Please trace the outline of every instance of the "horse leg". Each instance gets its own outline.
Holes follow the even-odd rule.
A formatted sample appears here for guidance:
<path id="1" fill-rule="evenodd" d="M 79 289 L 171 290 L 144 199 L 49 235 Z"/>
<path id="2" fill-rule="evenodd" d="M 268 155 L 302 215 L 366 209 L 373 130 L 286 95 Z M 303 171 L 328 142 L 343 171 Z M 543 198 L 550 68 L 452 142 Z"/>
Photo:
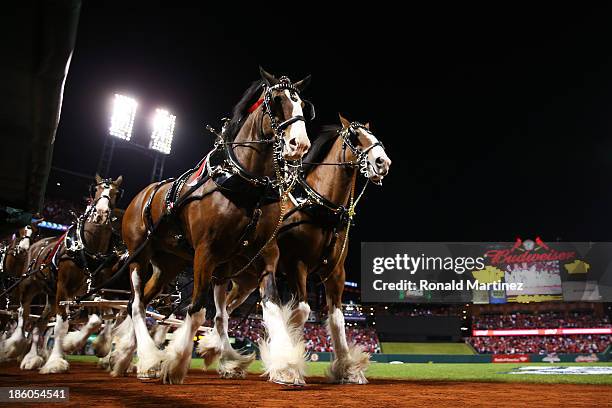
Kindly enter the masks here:
<path id="1" fill-rule="evenodd" d="M 270 245 L 263 256 L 265 266 L 264 275 L 260 287 L 260 291 L 262 300 L 263 322 L 267 332 L 267 338 L 259 342 L 260 353 L 265 370 L 265 374 L 269 375 L 269 380 L 280 384 L 301 386 L 305 384 L 304 378 L 305 370 L 305 358 L 303 333 L 291 325 L 292 304 L 281 306 L 275 280 L 275 273 L 279 255 L 279 251 L 277 245 Z"/>
<path id="2" fill-rule="evenodd" d="M 44 360 L 42 356 L 38 354 L 38 348 L 41 337 L 44 338 L 44 332 L 47 326 L 47 323 L 53 307 L 49 304 L 49 298 L 47 295 L 47 302 L 39 320 L 34 325 L 32 331 L 32 340 L 30 349 L 21 362 L 20 367 L 23 370 L 32 370 L 40 368 L 43 364 Z M 43 342 L 43 349 L 40 354 L 44 353 L 45 344 Z M 29 303 L 28 305 L 28 316 L 29 314 Z"/>
<path id="3" fill-rule="evenodd" d="M 206 311 L 204 307 L 205 299 L 216 263 L 214 257 L 206 243 L 201 243 L 195 248 L 194 265 L 194 284 L 192 298 L 192 302 L 189 307 L 183 324 L 174 332 L 172 340 L 166 348 L 161 371 L 161 377 L 164 384 L 182 384 L 190 366 L 193 349 L 193 339 L 198 328 L 204 323 L 206 316 Z M 169 270 L 177 264 L 172 259 L 166 258 L 164 262 Z"/>
<path id="4" fill-rule="evenodd" d="M 92 347 L 96 356 L 101 358 L 107 355 L 110 351 L 112 344 L 111 345 L 112 337 L 111 339 L 112 324 L 112 320 L 104 320 L 104 327 L 92 343 Z"/>
<path id="5" fill-rule="evenodd" d="M 6 339 L 2 346 L 2 351 L 0 357 L 0 362 L 4 361 L 8 361 L 19 357 L 27 346 L 27 340 L 24 331 L 24 323 L 26 320 L 24 310 L 29 310 L 29 303 L 20 302 L 20 306 L 18 309 L 18 314 L 17 325 L 10 337 Z"/>
<path id="6" fill-rule="evenodd" d="M 113 328 L 111 338 L 115 340 L 115 349 L 100 361 L 102 368 L 108 363 L 112 377 L 123 376 L 129 368 L 133 358 L 134 351 L 138 348 L 139 363 L 137 370 L 139 378 L 146 378 L 157 377 L 162 354 L 156 341 L 152 339 L 146 327 L 146 318 L 145 305 L 149 303 L 172 277 L 171 273 L 158 267 L 153 266 L 153 274 L 143 291 L 141 273 L 145 264 L 148 268 L 149 263 L 144 261 L 144 255 L 137 261 L 133 262 L 129 265 L 131 282 L 133 293 L 131 300 L 131 310 L 121 324 Z M 134 330 L 136 321 L 138 321 L 138 331 Z M 141 340 L 137 342 L 138 335 Z"/>
<path id="7" fill-rule="evenodd" d="M 136 337 L 131 313 L 128 311 L 126 316 L 120 323 L 116 320 L 111 331 L 111 343 L 114 342 L 116 346 L 111 351 L 103 360 L 108 359 L 108 367 L 111 376 L 116 377 L 125 375 L 132 363 L 134 351 L 136 350 Z M 106 364 L 101 360 L 100 364 L 103 368 Z"/>
<path id="8" fill-rule="evenodd" d="M 308 272 L 306 267 L 302 261 L 298 262 L 289 269 L 284 269 L 293 273 L 293 284 L 296 295 L 297 304 L 291 315 L 290 324 L 302 333 L 303 333 L 304 326 L 310 314 L 310 307 L 308 303 L 307 292 L 307 276 Z"/>
<path id="9" fill-rule="evenodd" d="M 58 284 L 56 292 L 55 306 L 56 312 L 56 320 L 54 330 L 54 344 L 50 356 L 39 371 L 40 374 L 62 373 L 68 371 L 69 367 L 69 363 L 64 359 L 63 350 L 63 342 L 68 332 L 69 326 L 67 319 L 67 314 L 65 310 L 60 310 L 58 302 L 65 298 L 63 289 L 58 278 Z"/>
<path id="10" fill-rule="evenodd" d="M 133 299 L 131 307 L 131 321 L 135 332 L 138 358 L 137 371 L 138 378 L 156 378 L 159 373 L 160 366 L 164 356 L 162 351 L 158 349 L 148 331 L 146 324 L 146 317 L 145 304 L 143 301 L 143 289 L 141 272 L 146 265 L 141 262 L 132 262 L 130 265 L 130 274 L 133 291 Z"/>
<path id="11" fill-rule="evenodd" d="M 231 315 L 235 309 L 242 305 L 253 291 L 257 289 L 258 282 L 258 278 L 255 274 L 245 273 L 232 282 L 232 287 L 227 297 L 227 309 L 228 315 Z"/>
<path id="12" fill-rule="evenodd" d="M 341 306 L 341 302 L 345 279 L 345 274 L 344 265 L 339 265 L 325 282 L 326 297 L 329 313 L 327 324 L 327 330 L 331 335 L 334 353 L 333 358 L 328 375 L 331 381 L 338 383 L 367 384 L 367 380 L 364 373 L 369 365 L 370 354 L 365 352 L 361 346 L 354 343 L 349 345 L 347 341 L 345 329 L 345 322 Z"/>
<path id="13" fill-rule="evenodd" d="M 255 357 L 255 352 L 244 356 L 234 349 L 229 341 L 228 326 L 229 314 L 227 308 L 227 299 L 226 284 L 222 284 L 214 286 L 214 296 L 216 313 L 213 330 L 204 335 L 198 344 L 198 351 L 204 359 L 205 366 L 209 366 L 219 357 L 219 361 L 218 372 L 222 378 L 245 378 L 247 373 L 247 369 Z"/>

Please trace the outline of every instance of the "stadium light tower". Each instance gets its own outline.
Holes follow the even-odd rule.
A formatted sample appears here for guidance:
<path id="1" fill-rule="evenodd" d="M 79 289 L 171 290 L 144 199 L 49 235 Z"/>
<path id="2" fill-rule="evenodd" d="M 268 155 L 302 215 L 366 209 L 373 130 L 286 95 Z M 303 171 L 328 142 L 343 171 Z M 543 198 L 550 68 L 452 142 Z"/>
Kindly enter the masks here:
<path id="1" fill-rule="evenodd" d="M 170 153 L 172 145 L 176 116 L 161 108 L 157 108 L 152 122 L 153 128 L 149 145 L 149 149 L 156 151 L 154 158 L 154 164 L 153 171 L 151 175 L 151 182 L 158 181 L 162 179 L 166 155 Z"/>
<path id="2" fill-rule="evenodd" d="M 115 146 L 139 152 L 153 158 L 154 162 L 151 178 L 151 182 L 161 180 L 163 173 L 165 158 L 171 151 L 176 117 L 164 109 L 158 108 L 153 118 L 153 128 L 148 147 L 131 141 L 138 104 L 135 99 L 119 94 L 114 94 L 110 124 L 108 131 L 110 136 L 106 138 L 97 171 L 103 177 L 108 177 Z"/>
<path id="3" fill-rule="evenodd" d="M 115 94 L 113 106 L 113 112 L 111 118 L 111 124 L 109 130 L 110 135 L 114 136 L 127 141 L 130 141 L 132 134 L 135 117 L 138 104 L 135 99 L 119 94 Z"/>
<path id="4" fill-rule="evenodd" d="M 170 153 L 173 137 L 176 116 L 169 113 L 167 110 L 158 108 L 156 111 L 153 121 L 153 130 L 151 136 L 149 147 L 151 149 L 156 150 L 166 155 Z"/>

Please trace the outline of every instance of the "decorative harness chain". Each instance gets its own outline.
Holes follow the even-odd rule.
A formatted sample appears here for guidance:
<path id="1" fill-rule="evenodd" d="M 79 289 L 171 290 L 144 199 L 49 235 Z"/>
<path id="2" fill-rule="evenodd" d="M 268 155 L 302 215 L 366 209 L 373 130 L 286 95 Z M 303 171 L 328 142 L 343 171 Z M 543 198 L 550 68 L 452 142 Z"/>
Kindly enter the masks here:
<path id="1" fill-rule="evenodd" d="M 272 92 L 278 90 L 289 90 L 291 99 L 295 102 L 300 91 L 290 82 L 288 77 L 282 76 L 278 83 L 272 86 L 267 86 L 264 92 L 263 105 L 264 115 L 261 117 L 268 115 L 273 133 L 273 163 L 277 187 L 279 191 L 280 202 L 279 206 L 280 208 L 279 217 L 275 227 L 271 235 L 264 244 L 250 260 L 241 269 L 223 280 L 232 279 L 239 275 L 250 267 L 261 255 L 268 246 L 276 237 L 283 223 L 285 214 L 287 209 L 287 202 L 290 194 L 297 181 L 298 173 L 298 169 L 301 168 L 301 160 L 294 164 L 290 164 L 285 161 L 283 157 L 284 139 L 284 132 L 290 125 L 298 121 L 305 121 L 304 115 L 296 115 L 280 123 L 279 124 L 272 110 L 271 104 Z M 260 125 L 261 132 L 263 132 L 263 125 Z M 248 244 L 247 240 L 243 245 Z M 284 168 L 280 168 L 282 164 Z"/>
<path id="2" fill-rule="evenodd" d="M 78 253 L 83 257 L 88 256 L 96 260 L 102 259 L 102 264 L 106 263 L 110 256 L 115 255 L 114 251 L 107 253 L 92 253 L 87 250 L 84 238 L 85 224 L 96 212 L 96 204 L 102 199 L 107 199 L 109 203 L 109 209 L 112 201 L 110 196 L 103 194 L 89 204 L 83 214 L 77 218 L 75 229 L 75 239 L 71 239 L 69 235 L 66 235 L 65 242 L 66 251 L 74 256 Z M 87 293 L 91 291 L 94 275 L 90 270 L 86 262 L 84 262 L 83 269 L 87 277 Z M 112 179 L 106 179 L 92 186 L 92 192 L 94 187 L 101 185 L 108 185 L 112 183 Z M 109 216 L 102 225 L 107 225 L 111 224 L 111 216 Z"/>
<path id="3" fill-rule="evenodd" d="M 367 127 L 359 122 L 354 121 L 347 127 L 338 130 L 338 135 L 343 138 L 343 145 L 342 162 L 304 162 L 305 164 L 343 166 L 354 168 L 359 168 L 359 172 L 367 179 L 359 195 L 355 196 L 355 192 L 356 182 L 352 185 L 349 197 L 349 204 L 346 210 L 348 218 L 346 228 L 340 253 L 334 266 L 331 271 L 335 270 L 341 261 L 347 247 L 349 234 L 352 221 L 356 213 L 355 208 L 363 196 L 372 176 L 369 163 L 367 159 L 367 153 L 377 146 L 384 148 L 383 142 L 377 141 L 364 149 L 360 149 L 351 142 L 351 137 L 357 137 L 356 129 L 362 129 L 369 133 Z M 315 194 L 312 189 L 306 188 L 305 190 L 310 199 L 320 205 L 327 206 Z M 351 161 L 346 161 L 346 150 L 348 147 L 355 156 L 355 160 Z M 333 211 L 337 213 L 344 210 L 343 206 L 336 208 L 329 208 Z M 322 284 L 331 277 L 331 272 L 328 276 L 322 279 Z M 322 264 L 326 265 L 328 260 L 324 259 Z M 374 184 L 381 184 L 380 182 Z"/>

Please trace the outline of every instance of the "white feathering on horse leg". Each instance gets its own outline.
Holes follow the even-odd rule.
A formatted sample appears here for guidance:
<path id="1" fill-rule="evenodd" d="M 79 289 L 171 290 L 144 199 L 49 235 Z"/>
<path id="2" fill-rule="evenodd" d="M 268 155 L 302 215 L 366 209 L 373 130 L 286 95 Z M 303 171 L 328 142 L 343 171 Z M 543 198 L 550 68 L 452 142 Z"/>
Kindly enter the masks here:
<path id="1" fill-rule="evenodd" d="M 246 354 L 242 354 L 238 351 L 234 349 L 229 342 L 224 347 L 219 360 L 218 371 L 222 378 L 230 378 L 234 379 L 239 378 L 246 378 L 247 370 L 250 364 L 254 361 L 256 356 L 255 353 Z"/>
<path id="2" fill-rule="evenodd" d="M 102 330 L 92 343 L 92 347 L 96 356 L 102 358 L 109 355 L 109 353 L 112 347 L 112 320 L 104 320 L 104 326 Z"/>
<path id="3" fill-rule="evenodd" d="M 147 329 L 145 307 L 141 299 L 141 280 L 137 270 L 135 268 L 131 274 L 132 285 L 134 289 L 134 296 L 132 304 L 132 319 L 136 340 L 138 360 L 137 367 L 137 377 L 142 379 L 149 378 L 158 378 L 160 366 L 164 356 L 163 352 L 157 348 Z"/>
<path id="4" fill-rule="evenodd" d="M 136 348 L 136 339 L 132 317 L 128 315 L 123 321 L 122 323 L 114 328 L 111 337 L 111 341 L 115 343 L 115 348 L 110 352 L 108 360 L 111 376 L 116 377 L 125 375 L 133 359 L 133 355 Z M 103 362 L 100 363 L 103 367 Z"/>
<path id="5" fill-rule="evenodd" d="M 306 365 L 305 356 L 305 345 L 303 339 L 303 332 L 299 328 L 293 327 L 289 324 L 292 314 L 291 305 L 279 306 L 270 301 L 266 301 L 263 306 L 263 322 L 266 328 L 267 336 L 266 340 L 260 340 L 259 344 L 261 357 L 265 370 L 263 375 L 269 375 L 270 381 L 290 385 L 305 385 L 304 377 Z"/>
<path id="6" fill-rule="evenodd" d="M 221 338 L 218 333 L 216 329 L 216 322 L 215 324 L 215 328 L 212 329 L 203 334 L 197 344 L 197 353 L 202 357 L 204 362 L 203 367 L 204 370 L 211 365 L 221 356 L 223 345 Z"/>
<path id="7" fill-rule="evenodd" d="M 40 330 L 38 326 L 35 326 L 32 331 L 32 340 L 31 347 L 29 351 L 26 355 L 21 362 L 20 367 L 23 370 L 32 370 L 40 368 L 43 364 L 44 361 L 42 357 L 38 355 L 38 345 L 40 337 Z"/>
<path id="8" fill-rule="evenodd" d="M 165 350 L 165 357 L 162 364 L 161 375 L 164 384 L 182 384 L 186 375 L 190 365 L 193 347 L 193 339 L 197 328 L 204 323 L 206 315 L 206 310 L 203 309 L 193 314 L 188 313 L 182 326 L 174 332 L 172 340 Z"/>
<path id="9" fill-rule="evenodd" d="M 79 350 L 84 347 L 86 343 L 89 336 L 95 331 L 101 327 L 102 321 L 98 315 L 92 314 L 89 318 L 87 323 L 78 331 L 69 332 L 65 337 L 62 345 L 64 352 L 68 353 Z"/>
<path id="10" fill-rule="evenodd" d="M 3 342 L 2 347 L 0 347 L 0 362 L 17 358 L 24 352 L 27 345 L 27 340 L 24 334 L 23 327 L 24 323 L 23 312 L 23 307 L 20 306 L 18 310 L 18 323 L 10 337 Z"/>
<path id="11" fill-rule="evenodd" d="M 169 331 L 170 327 L 169 325 L 161 324 L 157 324 L 155 327 L 154 331 L 153 340 L 157 347 L 161 347 L 165 344 L 168 331 Z M 169 317 L 171 318 L 175 318 L 174 314 L 173 314 Z"/>
<path id="12" fill-rule="evenodd" d="M 69 364 L 63 357 L 63 352 L 62 345 L 64 338 L 68 332 L 69 326 L 68 322 L 64 322 L 62 317 L 59 313 L 56 317 L 54 332 L 54 342 L 52 351 L 48 359 L 39 371 L 42 374 L 61 373 L 66 372 L 69 368 Z"/>
<path id="13" fill-rule="evenodd" d="M 337 383 L 366 384 L 368 382 L 365 376 L 365 372 L 369 366 L 370 362 L 370 354 L 365 352 L 362 346 L 353 343 L 349 345 L 346 340 L 345 325 L 345 321 L 341 309 L 334 308 L 330 311 L 327 323 L 327 330 L 331 335 L 333 344 L 334 354 L 333 359 L 328 372 L 328 377 L 330 381 Z"/>

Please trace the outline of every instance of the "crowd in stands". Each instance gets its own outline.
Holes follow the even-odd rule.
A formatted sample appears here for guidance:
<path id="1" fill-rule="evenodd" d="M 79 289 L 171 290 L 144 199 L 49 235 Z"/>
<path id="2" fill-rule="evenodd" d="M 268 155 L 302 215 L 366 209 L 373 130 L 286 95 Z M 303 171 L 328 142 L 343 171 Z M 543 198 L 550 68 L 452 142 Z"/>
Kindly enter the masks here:
<path id="1" fill-rule="evenodd" d="M 395 316 L 417 317 L 420 316 L 460 316 L 463 309 L 462 305 L 403 305 L 399 304 L 395 305 L 389 306 L 381 310 L 377 310 L 377 314 L 391 314 Z"/>
<path id="2" fill-rule="evenodd" d="M 72 224 L 75 220 L 71 212 L 71 211 L 79 215 L 83 210 L 79 208 L 72 201 L 57 199 L 59 200 L 49 200 L 45 202 L 42 213 L 43 216 L 46 221 L 67 225 Z"/>
<path id="3" fill-rule="evenodd" d="M 535 314 L 523 313 L 502 314 L 473 316 L 472 321 L 474 329 L 513 329 L 536 328 L 581 328 L 604 327 L 612 327 L 608 316 L 598 317 L 590 313 L 571 312 L 566 314 L 559 312 L 550 311 Z"/>
<path id="4" fill-rule="evenodd" d="M 611 344 L 612 336 L 608 335 L 568 335 L 564 336 L 494 336 L 470 337 L 468 340 L 469 344 L 480 354 L 540 354 L 542 355 L 552 353 L 596 353 L 603 352 Z"/>
<path id="5" fill-rule="evenodd" d="M 264 329 L 262 321 L 256 318 L 242 319 L 236 319 L 232 318 L 229 322 L 228 330 L 230 335 L 234 337 L 239 341 L 248 340 L 255 343 L 264 336 Z M 304 338 L 307 351 L 314 352 L 333 352 L 333 347 L 330 335 L 323 324 L 306 322 L 304 329 Z M 364 347 L 365 351 L 372 353 L 380 353 L 381 349 L 379 343 L 375 330 L 366 327 L 358 326 L 346 326 L 347 339 L 349 343 L 354 342 Z"/>

